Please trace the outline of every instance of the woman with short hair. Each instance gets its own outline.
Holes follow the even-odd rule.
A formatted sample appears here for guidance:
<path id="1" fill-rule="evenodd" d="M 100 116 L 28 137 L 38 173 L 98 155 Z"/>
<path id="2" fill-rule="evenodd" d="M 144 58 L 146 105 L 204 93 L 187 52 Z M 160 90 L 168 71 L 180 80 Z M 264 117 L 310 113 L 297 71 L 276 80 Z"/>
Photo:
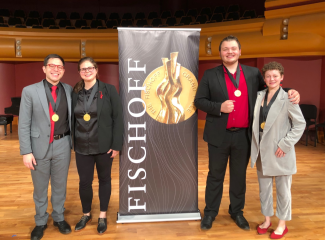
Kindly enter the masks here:
<path id="1" fill-rule="evenodd" d="M 280 219 L 276 230 L 271 233 L 270 239 L 280 239 L 289 231 L 285 222 L 291 220 L 291 191 L 292 175 L 297 172 L 296 165 L 296 157 L 294 145 L 298 142 L 303 133 L 306 124 L 299 106 L 290 102 L 287 94 L 280 85 L 284 77 L 284 67 L 279 63 L 275 62 L 271 62 L 263 66 L 262 70 L 265 82 L 268 88 L 262 91 L 258 92 L 254 113 L 251 152 L 251 167 L 253 168 L 256 163 L 260 194 L 261 209 L 262 213 L 265 217 L 265 222 L 256 227 L 258 234 L 266 234 L 271 225 L 271 218 L 274 214 L 273 209 L 273 179 L 275 179 L 277 196 L 276 216 Z"/>

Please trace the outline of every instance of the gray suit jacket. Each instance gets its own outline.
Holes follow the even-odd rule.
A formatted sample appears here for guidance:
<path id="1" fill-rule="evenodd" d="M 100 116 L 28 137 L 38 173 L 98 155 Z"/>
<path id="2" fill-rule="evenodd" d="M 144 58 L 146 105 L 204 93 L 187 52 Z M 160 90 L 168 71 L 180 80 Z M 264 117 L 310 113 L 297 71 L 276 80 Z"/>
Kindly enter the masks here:
<path id="1" fill-rule="evenodd" d="M 23 155 L 30 153 L 33 153 L 35 159 L 41 159 L 45 156 L 49 146 L 49 137 L 51 129 L 50 125 L 50 121 L 48 101 L 46 96 L 44 84 L 42 79 L 42 81 L 28 86 L 23 89 L 22 94 L 20 106 L 19 119 L 18 129 L 20 148 L 20 154 Z M 64 87 L 67 99 L 70 130 L 71 128 L 71 96 L 72 88 L 69 84 L 62 83 L 63 87 Z M 72 145 L 71 141 L 70 143 L 71 147 Z"/>
<path id="2" fill-rule="evenodd" d="M 254 111 L 254 115 L 252 135 L 251 152 L 251 167 L 253 168 L 256 162 L 259 152 L 261 156 L 263 175 L 270 176 L 291 175 L 296 173 L 296 158 L 294 145 L 298 142 L 305 128 L 306 124 L 299 105 L 291 103 L 286 92 L 281 88 L 277 97 L 269 111 L 266 121 L 261 142 L 259 142 L 259 118 L 261 102 L 263 101 L 267 90 L 259 91 L 257 98 Z M 285 153 L 285 157 L 277 158 L 275 154 L 278 147 Z"/>

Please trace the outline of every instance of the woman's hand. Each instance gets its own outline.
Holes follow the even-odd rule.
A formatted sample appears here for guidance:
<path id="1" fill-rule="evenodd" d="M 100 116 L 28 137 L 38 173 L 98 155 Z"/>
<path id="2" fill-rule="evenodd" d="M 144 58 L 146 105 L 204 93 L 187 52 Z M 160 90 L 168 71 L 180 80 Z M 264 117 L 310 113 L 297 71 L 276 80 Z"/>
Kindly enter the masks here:
<path id="1" fill-rule="evenodd" d="M 111 151 L 112 153 L 111 157 L 113 158 L 120 152 L 115 150 L 111 149 L 107 152 L 108 155 Z"/>
<path id="2" fill-rule="evenodd" d="M 275 154 L 278 158 L 286 156 L 285 155 L 285 154 L 281 149 L 279 146 L 277 150 L 275 153 Z"/>

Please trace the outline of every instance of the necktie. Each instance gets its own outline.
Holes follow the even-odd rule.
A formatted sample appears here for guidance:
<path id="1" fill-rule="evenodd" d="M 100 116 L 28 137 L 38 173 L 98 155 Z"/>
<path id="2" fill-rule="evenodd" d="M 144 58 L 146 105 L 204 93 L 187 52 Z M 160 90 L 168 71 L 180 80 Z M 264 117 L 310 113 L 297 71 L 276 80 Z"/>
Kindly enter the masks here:
<path id="1" fill-rule="evenodd" d="M 54 113 L 51 103 L 49 103 L 49 110 L 50 116 L 51 128 L 50 139 L 49 143 L 52 143 L 53 142 L 54 130 L 55 123 L 52 119 L 52 117 L 54 114 Z M 57 86 L 52 86 L 51 88 L 51 92 L 54 102 L 56 102 L 57 98 L 56 92 Z"/>

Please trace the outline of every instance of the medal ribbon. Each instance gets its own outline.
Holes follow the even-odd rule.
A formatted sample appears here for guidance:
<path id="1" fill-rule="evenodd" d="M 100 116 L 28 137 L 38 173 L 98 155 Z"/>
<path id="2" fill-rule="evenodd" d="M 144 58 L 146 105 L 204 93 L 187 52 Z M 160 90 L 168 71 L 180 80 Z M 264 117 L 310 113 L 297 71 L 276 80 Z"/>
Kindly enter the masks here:
<path id="1" fill-rule="evenodd" d="M 87 114 L 89 110 L 91 104 L 97 91 L 98 91 L 98 84 L 97 81 L 93 87 L 92 91 L 89 97 L 88 102 L 86 98 L 86 93 L 84 96 L 84 106 L 85 114 Z"/>
<path id="2" fill-rule="evenodd" d="M 55 102 L 51 93 L 50 87 L 49 86 L 47 82 L 45 85 L 45 90 L 47 97 L 51 104 L 52 108 L 55 114 L 56 112 L 57 114 L 58 107 L 60 102 L 61 96 L 61 90 L 59 86 L 58 89 L 58 93 L 56 101 Z M 50 117 L 52 117 L 51 115 Z"/>
<path id="3" fill-rule="evenodd" d="M 227 68 L 227 67 L 224 66 L 230 79 L 234 85 L 237 89 L 239 88 L 240 74 L 240 69 L 239 62 L 237 67 L 236 74 L 236 81 L 233 76 L 229 71 Z"/>
<path id="4" fill-rule="evenodd" d="M 281 87 L 280 87 L 275 93 L 270 101 L 268 105 L 267 106 L 268 93 L 268 89 L 266 92 L 265 99 L 264 97 L 263 112 L 263 122 L 266 122 L 266 119 L 269 111 L 272 105 L 276 99 L 277 96 L 279 92 Z"/>

